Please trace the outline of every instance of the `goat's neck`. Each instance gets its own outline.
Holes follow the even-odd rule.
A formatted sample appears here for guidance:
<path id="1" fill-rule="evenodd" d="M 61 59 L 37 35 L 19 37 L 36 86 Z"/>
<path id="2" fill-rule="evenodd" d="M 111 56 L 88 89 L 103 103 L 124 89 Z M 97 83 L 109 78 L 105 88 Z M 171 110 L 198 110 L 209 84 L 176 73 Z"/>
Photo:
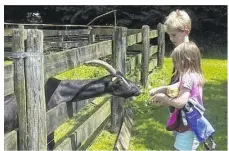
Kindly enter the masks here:
<path id="1" fill-rule="evenodd" d="M 111 76 L 109 75 L 99 79 L 93 80 L 65 80 L 59 81 L 57 88 L 55 90 L 50 97 L 46 97 L 46 98 L 48 101 L 48 107 L 46 108 L 50 109 L 63 102 L 78 101 L 95 97 L 97 97 L 110 92 L 108 88 L 109 81 L 111 80 Z"/>
<path id="2" fill-rule="evenodd" d="M 105 76 L 105 77 L 95 80 L 86 80 L 82 81 L 82 83 L 81 88 L 80 88 L 78 93 L 76 94 L 74 98 L 76 101 L 90 98 L 97 97 L 109 92 L 108 86 L 109 82 L 111 79 L 111 77 L 109 76 Z"/>

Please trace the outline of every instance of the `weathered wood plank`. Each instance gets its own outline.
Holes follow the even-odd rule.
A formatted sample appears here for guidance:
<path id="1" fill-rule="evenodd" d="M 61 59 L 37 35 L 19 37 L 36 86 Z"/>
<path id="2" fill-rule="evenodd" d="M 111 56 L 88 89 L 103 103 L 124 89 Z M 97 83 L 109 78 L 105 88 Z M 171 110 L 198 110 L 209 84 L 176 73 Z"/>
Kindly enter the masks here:
<path id="1" fill-rule="evenodd" d="M 42 29 L 44 30 L 40 29 L 43 31 L 43 35 L 44 37 L 49 36 L 53 36 L 68 35 L 88 35 L 90 32 L 91 31 L 87 29 L 83 29 L 67 30 L 50 30 Z M 4 36 L 12 36 L 13 29 L 4 29 Z"/>
<path id="2" fill-rule="evenodd" d="M 142 40 L 142 33 L 141 32 L 136 34 L 137 35 L 136 38 L 136 43 L 142 42 L 143 38 Z"/>
<path id="3" fill-rule="evenodd" d="M 18 145 L 17 141 L 18 143 L 17 137 L 17 133 L 19 133 L 15 130 L 13 131 L 12 131 L 4 136 L 4 149 L 5 151 L 10 150 L 18 150 Z"/>
<path id="4" fill-rule="evenodd" d="M 89 44 L 91 44 L 95 42 L 95 34 L 93 34 L 92 30 L 92 26 L 91 28 L 89 25 L 88 30 L 90 30 L 90 32 L 88 38 Z"/>
<path id="5" fill-rule="evenodd" d="M 124 118 L 121 129 L 118 135 L 115 145 L 114 150 L 128 150 L 129 146 L 129 143 L 131 135 L 131 130 L 133 123 L 133 113 L 130 108 L 127 108 L 125 111 Z"/>
<path id="6" fill-rule="evenodd" d="M 151 45 L 149 52 L 149 56 L 151 56 L 158 52 L 158 46 L 157 45 L 153 45 L 152 47 Z"/>
<path id="7" fill-rule="evenodd" d="M 129 29 L 128 28 L 127 33 L 128 36 L 134 34 L 141 33 L 143 31 L 140 29 Z"/>
<path id="8" fill-rule="evenodd" d="M 12 36 L 13 32 L 13 29 L 4 29 L 4 36 Z"/>
<path id="9" fill-rule="evenodd" d="M 114 28 L 94 28 L 91 30 L 91 34 L 98 35 L 113 35 L 114 31 Z"/>
<path id="10" fill-rule="evenodd" d="M 74 30 L 42 30 L 44 34 L 44 37 L 53 36 L 59 36 L 63 35 L 63 36 L 78 35 L 89 35 L 90 31 L 91 30 L 85 29 L 76 29 Z"/>
<path id="11" fill-rule="evenodd" d="M 142 41 L 143 47 L 142 56 L 142 60 L 141 75 L 141 84 L 144 86 L 142 87 L 147 87 L 148 76 L 149 60 L 149 50 L 150 46 L 149 35 L 149 26 L 147 25 L 143 25 L 142 29 L 143 41 L 142 39 L 143 43 Z"/>
<path id="12" fill-rule="evenodd" d="M 14 70 L 13 64 L 9 64 L 9 65 L 4 66 L 4 96 L 14 93 L 14 82 L 13 78 L 14 72 L 13 68 Z"/>
<path id="13" fill-rule="evenodd" d="M 78 112 L 82 109 L 94 99 L 86 99 L 88 100 L 83 100 L 79 102 L 76 102 L 62 103 L 47 112 L 47 120 L 46 118 L 47 126 L 47 134 L 49 135 L 51 133 L 58 127 L 66 121 L 68 120 Z"/>
<path id="14" fill-rule="evenodd" d="M 149 37 L 150 39 L 158 37 L 158 31 L 156 30 L 150 30 L 149 35 Z"/>
<path id="15" fill-rule="evenodd" d="M 59 42 L 47 41 L 43 43 L 47 46 L 45 47 L 53 47 L 58 48 L 58 47 L 62 48 L 66 48 L 77 47 L 79 46 L 79 42 L 75 41 L 67 41 Z"/>
<path id="16" fill-rule="evenodd" d="M 15 60 L 14 61 L 14 85 L 14 89 L 15 95 L 17 99 L 18 114 L 19 128 L 19 149 L 22 150 L 27 150 L 28 148 L 27 143 L 24 143 L 29 139 L 26 134 L 27 132 L 27 110 L 26 95 L 25 76 L 24 59 L 17 59 Z M 25 32 L 23 25 L 22 27 L 19 27 L 19 29 L 14 29 L 13 31 L 12 48 L 14 53 L 21 53 L 25 52 L 24 39 L 23 37 L 26 37 L 24 36 Z"/>
<path id="17" fill-rule="evenodd" d="M 44 81 L 43 48 L 43 32 L 40 30 L 28 29 L 27 32 L 27 52 L 31 52 L 30 53 L 35 56 L 26 57 L 25 60 L 26 85 L 27 100 L 26 102 L 27 112 L 26 121 L 27 119 L 28 123 L 27 127 L 28 129 L 26 133 L 23 134 L 28 136 L 27 142 L 22 142 L 27 144 L 27 150 L 46 150 L 47 148 L 47 141 L 46 114 L 46 108 L 44 86 Z M 33 83 L 36 82 L 36 84 Z"/>
<path id="18" fill-rule="evenodd" d="M 102 42 L 89 45 L 77 48 L 73 48 L 73 49 L 60 52 L 51 54 L 45 56 L 44 60 L 45 64 L 45 79 L 58 74 L 65 71 L 69 70 L 90 60 L 95 59 L 109 55 L 112 53 L 112 40 L 107 40 L 109 41 L 104 41 Z"/>
<path id="19" fill-rule="evenodd" d="M 163 67 L 163 63 L 165 52 L 165 31 L 163 25 L 164 24 L 159 23 L 157 27 L 158 33 L 158 62 L 157 66 L 161 68 Z"/>
<path id="20" fill-rule="evenodd" d="M 136 63 L 136 57 L 135 56 L 131 56 L 127 58 L 129 59 L 126 61 L 126 73 L 130 73 L 131 71 L 135 70 L 136 66 L 135 67 Z"/>
<path id="21" fill-rule="evenodd" d="M 54 150 L 75 150 L 81 146 L 93 133 L 101 124 L 103 121 L 107 119 L 107 118 L 111 113 L 110 101 L 108 101 L 100 107 L 96 112 L 83 122 L 82 123 L 70 136 L 70 137 L 64 140 L 61 144 L 57 146 Z"/>
<path id="22" fill-rule="evenodd" d="M 136 34 L 131 35 L 127 36 L 127 47 L 130 46 L 134 45 L 135 43 L 136 45 Z"/>
<path id="23" fill-rule="evenodd" d="M 83 144 L 84 145 L 82 145 L 76 150 L 87 150 L 96 138 L 96 137 L 100 135 L 101 131 L 105 128 L 106 125 L 107 127 L 107 124 L 110 120 L 110 116 L 108 116 L 99 126 L 93 133 Z"/>
<path id="24" fill-rule="evenodd" d="M 124 76 L 126 73 L 125 68 L 126 70 L 126 47 L 127 41 L 126 43 L 127 37 L 127 28 L 125 27 L 117 27 L 116 29 L 115 27 L 114 36 L 113 47 L 112 56 L 113 66 L 116 70 L 120 71 Z M 112 105 L 111 124 L 111 131 L 118 133 L 119 130 L 121 125 L 121 122 L 123 114 L 123 104 L 125 99 L 120 97 L 114 96 L 112 98 Z"/>

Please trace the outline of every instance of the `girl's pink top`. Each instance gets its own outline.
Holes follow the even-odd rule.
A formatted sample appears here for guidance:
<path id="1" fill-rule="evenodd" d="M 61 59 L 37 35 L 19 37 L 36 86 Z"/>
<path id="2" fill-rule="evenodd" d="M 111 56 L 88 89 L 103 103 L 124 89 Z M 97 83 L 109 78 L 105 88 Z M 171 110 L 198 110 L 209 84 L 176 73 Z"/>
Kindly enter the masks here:
<path id="1" fill-rule="evenodd" d="M 180 78 L 180 80 L 181 78 L 180 89 L 185 88 L 190 89 L 190 97 L 194 98 L 195 99 L 199 102 L 199 104 L 203 106 L 202 95 L 203 92 L 202 87 L 199 83 L 198 85 L 198 76 L 194 73 L 189 72 L 185 74 Z"/>

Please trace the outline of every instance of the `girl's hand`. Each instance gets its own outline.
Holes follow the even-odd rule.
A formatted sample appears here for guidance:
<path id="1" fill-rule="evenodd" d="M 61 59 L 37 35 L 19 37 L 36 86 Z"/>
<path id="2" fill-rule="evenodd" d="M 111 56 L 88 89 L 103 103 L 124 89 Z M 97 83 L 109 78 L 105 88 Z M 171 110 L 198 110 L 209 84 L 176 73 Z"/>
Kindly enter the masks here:
<path id="1" fill-rule="evenodd" d="M 159 94 L 155 94 L 149 102 L 149 104 L 156 105 L 157 106 L 166 105 L 167 103 L 168 100 L 169 102 L 169 97 L 162 93 L 157 93 Z"/>
<path id="2" fill-rule="evenodd" d="M 149 95 L 151 96 L 155 95 L 158 89 L 159 88 L 154 88 L 149 91 Z"/>

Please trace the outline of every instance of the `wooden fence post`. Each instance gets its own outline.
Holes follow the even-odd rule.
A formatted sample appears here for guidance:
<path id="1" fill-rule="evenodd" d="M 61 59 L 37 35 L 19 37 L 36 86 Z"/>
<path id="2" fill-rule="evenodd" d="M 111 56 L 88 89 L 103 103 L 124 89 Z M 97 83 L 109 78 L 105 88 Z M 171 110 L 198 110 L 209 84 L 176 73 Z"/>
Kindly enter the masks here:
<path id="1" fill-rule="evenodd" d="M 148 69 L 149 71 L 149 54 L 150 44 L 149 33 L 150 29 L 148 25 L 143 25 L 142 28 L 142 59 L 141 76 L 141 85 L 142 83 L 143 87 L 147 87 L 148 76 L 149 72 Z"/>
<path id="2" fill-rule="evenodd" d="M 88 28 L 90 31 L 89 38 L 88 36 L 89 44 L 91 44 L 95 42 L 95 36 L 92 32 L 92 27 L 90 25 Z"/>
<path id="3" fill-rule="evenodd" d="M 157 61 L 157 66 L 161 68 L 163 67 L 163 63 L 165 52 L 165 32 L 163 24 L 159 23 L 157 27 L 158 33 L 158 48 L 157 57 L 158 63 Z"/>
<path id="4" fill-rule="evenodd" d="M 113 66 L 116 70 L 120 71 L 124 76 L 126 72 L 127 71 L 125 71 L 126 55 L 126 44 L 127 28 L 125 27 L 115 27 L 113 39 L 113 43 L 112 56 Z M 111 108 L 111 131 L 117 133 L 118 133 L 120 128 L 124 112 L 123 106 L 125 98 L 119 97 L 114 96 L 112 97 Z"/>
<path id="5" fill-rule="evenodd" d="M 47 150 L 47 139 L 46 116 L 46 107 L 44 89 L 44 69 L 43 46 L 43 32 L 40 30 L 32 29 L 28 29 L 27 32 L 27 49 L 25 61 L 26 84 L 27 98 L 27 118 L 28 124 L 27 126 L 28 130 L 27 134 L 28 138 L 28 150 Z"/>
<path id="6" fill-rule="evenodd" d="M 19 135 L 18 139 L 20 140 L 18 142 L 19 146 L 19 150 L 28 150 L 27 141 L 27 134 L 26 136 L 27 128 L 27 122 L 26 115 L 27 117 L 26 100 L 26 96 L 25 81 L 24 64 L 24 60 L 23 58 L 19 58 L 19 59 L 14 58 L 14 90 L 17 102 L 17 106 L 19 127 L 18 131 Z M 12 46 L 12 52 L 16 54 L 15 55 L 22 53 L 24 53 L 24 40 L 26 33 L 24 29 L 24 26 L 19 26 L 19 29 L 13 29 Z"/>

